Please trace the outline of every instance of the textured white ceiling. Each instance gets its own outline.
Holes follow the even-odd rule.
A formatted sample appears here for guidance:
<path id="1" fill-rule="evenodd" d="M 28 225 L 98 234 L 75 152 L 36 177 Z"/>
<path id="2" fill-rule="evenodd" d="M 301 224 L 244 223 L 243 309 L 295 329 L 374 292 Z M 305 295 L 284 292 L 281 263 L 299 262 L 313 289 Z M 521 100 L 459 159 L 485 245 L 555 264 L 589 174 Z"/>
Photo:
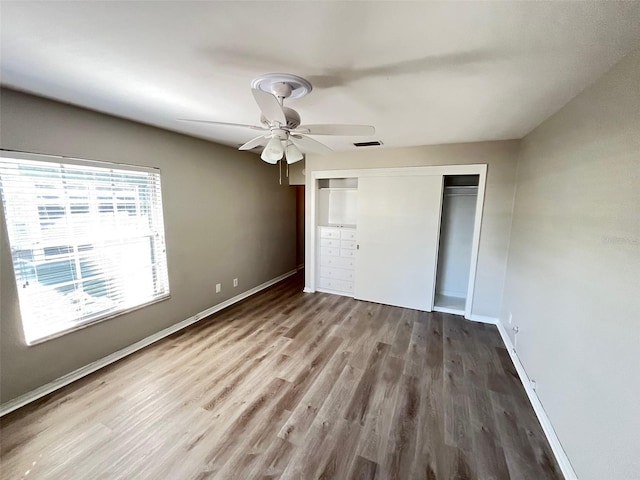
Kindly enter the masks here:
<path id="1" fill-rule="evenodd" d="M 256 135 L 250 130 L 183 123 L 176 118 L 197 118 L 229 122 L 257 124 L 260 118 L 249 89 L 252 78 L 268 72 L 289 72 L 308 78 L 315 88 L 310 95 L 287 104 L 301 114 L 304 123 L 362 123 L 376 126 L 376 137 L 389 147 L 518 138 L 523 137 L 633 49 L 640 47 L 640 2 L 243 2 L 4 2 L 0 3 L 1 84 L 168 129 L 236 146 Z M 370 138 L 321 138 L 336 151 L 354 148 L 351 142 Z"/>

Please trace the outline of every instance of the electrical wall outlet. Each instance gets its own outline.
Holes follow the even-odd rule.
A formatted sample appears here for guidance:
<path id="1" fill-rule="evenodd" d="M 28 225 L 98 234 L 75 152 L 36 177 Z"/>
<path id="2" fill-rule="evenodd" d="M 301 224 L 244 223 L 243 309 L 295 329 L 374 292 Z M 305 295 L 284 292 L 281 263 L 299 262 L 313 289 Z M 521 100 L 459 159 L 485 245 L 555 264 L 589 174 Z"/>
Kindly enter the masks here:
<path id="1" fill-rule="evenodd" d="M 216 293 L 220 293 L 221 291 L 221 285 L 222 284 L 218 283 L 215 288 L 216 288 Z"/>
<path id="2" fill-rule="evenodd" d="M 238 285 L 238 280 L 239 279 L 235 278 L 233 280 L 233 287 L 237 287 Z"/>

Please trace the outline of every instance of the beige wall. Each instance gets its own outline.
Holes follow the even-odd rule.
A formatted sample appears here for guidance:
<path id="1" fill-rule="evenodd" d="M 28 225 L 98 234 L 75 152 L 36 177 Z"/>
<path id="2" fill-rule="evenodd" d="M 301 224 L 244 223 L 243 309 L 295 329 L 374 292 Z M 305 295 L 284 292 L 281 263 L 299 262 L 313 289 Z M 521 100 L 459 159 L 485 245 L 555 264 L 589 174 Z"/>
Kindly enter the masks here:
<path id="1" fill-rule="evenodd" d="M 499 318 L 507 256 L 515 182 L 518 141 L 489 142 L 402 148 L 370 148 L 357 151 L 335 153 L 329 156 L 309 155 L 306 160 L 305 170 L 307 179 L 313 171 L 328 170 L 439 165 L 474 164 L 488 164 L 486 191 L 478 259 L 478 264 L 472 314 L 486 317 Z"/>
<path id="2" fill-rule="evenodd" d="M 288 179 L 289 185 L 294 185 L 301 186 L 305 185 L 305 177 L 304 173 L 305 171 L 305 160 L 303 160 L 290 165 L 289 166 L 289 177 Z"/>
<path id="3" fill-rule="evenodd" d="M 538 395 L 580 480 L 624 480 L 640 478 L 640 283 L 640 54 L 637 50 L 524 139 L 520 160 L 502 320 L 506 324 L 511 311 L 514 324 L 520 327 L 517 342 L 518 353 L 530 378 L 536 379 Z"/>
<path id="4" fill-rule="evenodd" d="M 169 275 L 171 290 L 170 299 L 35 346 L 27 347 L 23 339 L 9 248 L 3 218 L 0 227 L 0 320 L 1 402 L 7 401 L 187 318 L 192 315 L 295 268 L 296 264 L 296 202 L 294 188 L 278 184 L 278 169 L 259 160 L 258 156 L 207 142 L 8 90 L 0 93 L 1 148 L 161 167 Z M 223 283 L 222 293 L 215 295 L 214 283 Z M 232 288 L 232 278 L 239 278 L 239 288 Z"/>

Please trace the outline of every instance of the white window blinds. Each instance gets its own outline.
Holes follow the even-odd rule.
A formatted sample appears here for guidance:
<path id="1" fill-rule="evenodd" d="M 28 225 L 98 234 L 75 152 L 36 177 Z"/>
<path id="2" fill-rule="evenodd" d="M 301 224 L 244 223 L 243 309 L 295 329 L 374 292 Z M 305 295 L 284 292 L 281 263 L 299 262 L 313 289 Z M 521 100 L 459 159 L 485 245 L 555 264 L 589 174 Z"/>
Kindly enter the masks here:
<path id="1" fill-rule="evenodd" d="M 43 156 L 3 153 L 0 159 L 0 181 L 6 222 L 26 342 L 32 344 L 120 313 L 168 297 L 169 291 L 162 208 L 160 174 L 156 169 L 62 159 L 45 161 Z"/>

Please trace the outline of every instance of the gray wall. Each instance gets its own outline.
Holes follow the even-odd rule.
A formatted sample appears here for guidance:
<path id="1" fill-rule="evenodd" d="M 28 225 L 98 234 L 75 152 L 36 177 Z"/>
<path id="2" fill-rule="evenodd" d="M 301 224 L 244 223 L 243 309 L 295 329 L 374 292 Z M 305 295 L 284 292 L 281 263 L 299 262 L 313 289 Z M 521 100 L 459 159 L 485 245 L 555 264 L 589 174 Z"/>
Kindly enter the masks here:
<path id="1" fill-rule="evenodd" d="M 518 141 L 487 142 L 401 148 L 370 148 L 357 151 L 341 152 L 327 156 L 309 155 L 306 160 L 305 170 L 307 179 L 313 171 L 328 170 L 439 165 L 474 164 L 488 164 L 487 181 L 474 296 L 472 314 L 487 317 L 498 318 L 502 301 L 503 285 L 506 267 L 517 164 Z"/>
<path id="2" fill-rule="evenodd" d="M 517 188 L 503 309 L 501 319 L 506 325 L 511 311 L 514 324 L 520 326 L 516 348 L 528 375 L 537 382 L 537 393 L 578 475 L 582 480 L 597 479 L 624 480 L 640 478 L 640 252 L 640 53 L 638 49 L 523 140 L 517 180 Z"/>
<path id="3" fill-rule="evenodd" d="M 17 296 L 4 220 L 0 224 L 0 361 L 0 402 L 7 401 L 187 318 L 192 315 L 295 268 L 296 264 L 296 201 L 294 188 L 278 185 L 278 169 L 259 160 L 258 156 L 211 143 L 9 90 L 0 92 L 1 148 L 149 166 L 161 167 L 169 276 L 171 291 L 170 299 L 38 345 L 27 347 L 23 339 Z M 214 283 L 222 283 L 222 293 L 215 294 Z M 239 288 L 232 288 L 232 278 L 239 278 Z"/>

